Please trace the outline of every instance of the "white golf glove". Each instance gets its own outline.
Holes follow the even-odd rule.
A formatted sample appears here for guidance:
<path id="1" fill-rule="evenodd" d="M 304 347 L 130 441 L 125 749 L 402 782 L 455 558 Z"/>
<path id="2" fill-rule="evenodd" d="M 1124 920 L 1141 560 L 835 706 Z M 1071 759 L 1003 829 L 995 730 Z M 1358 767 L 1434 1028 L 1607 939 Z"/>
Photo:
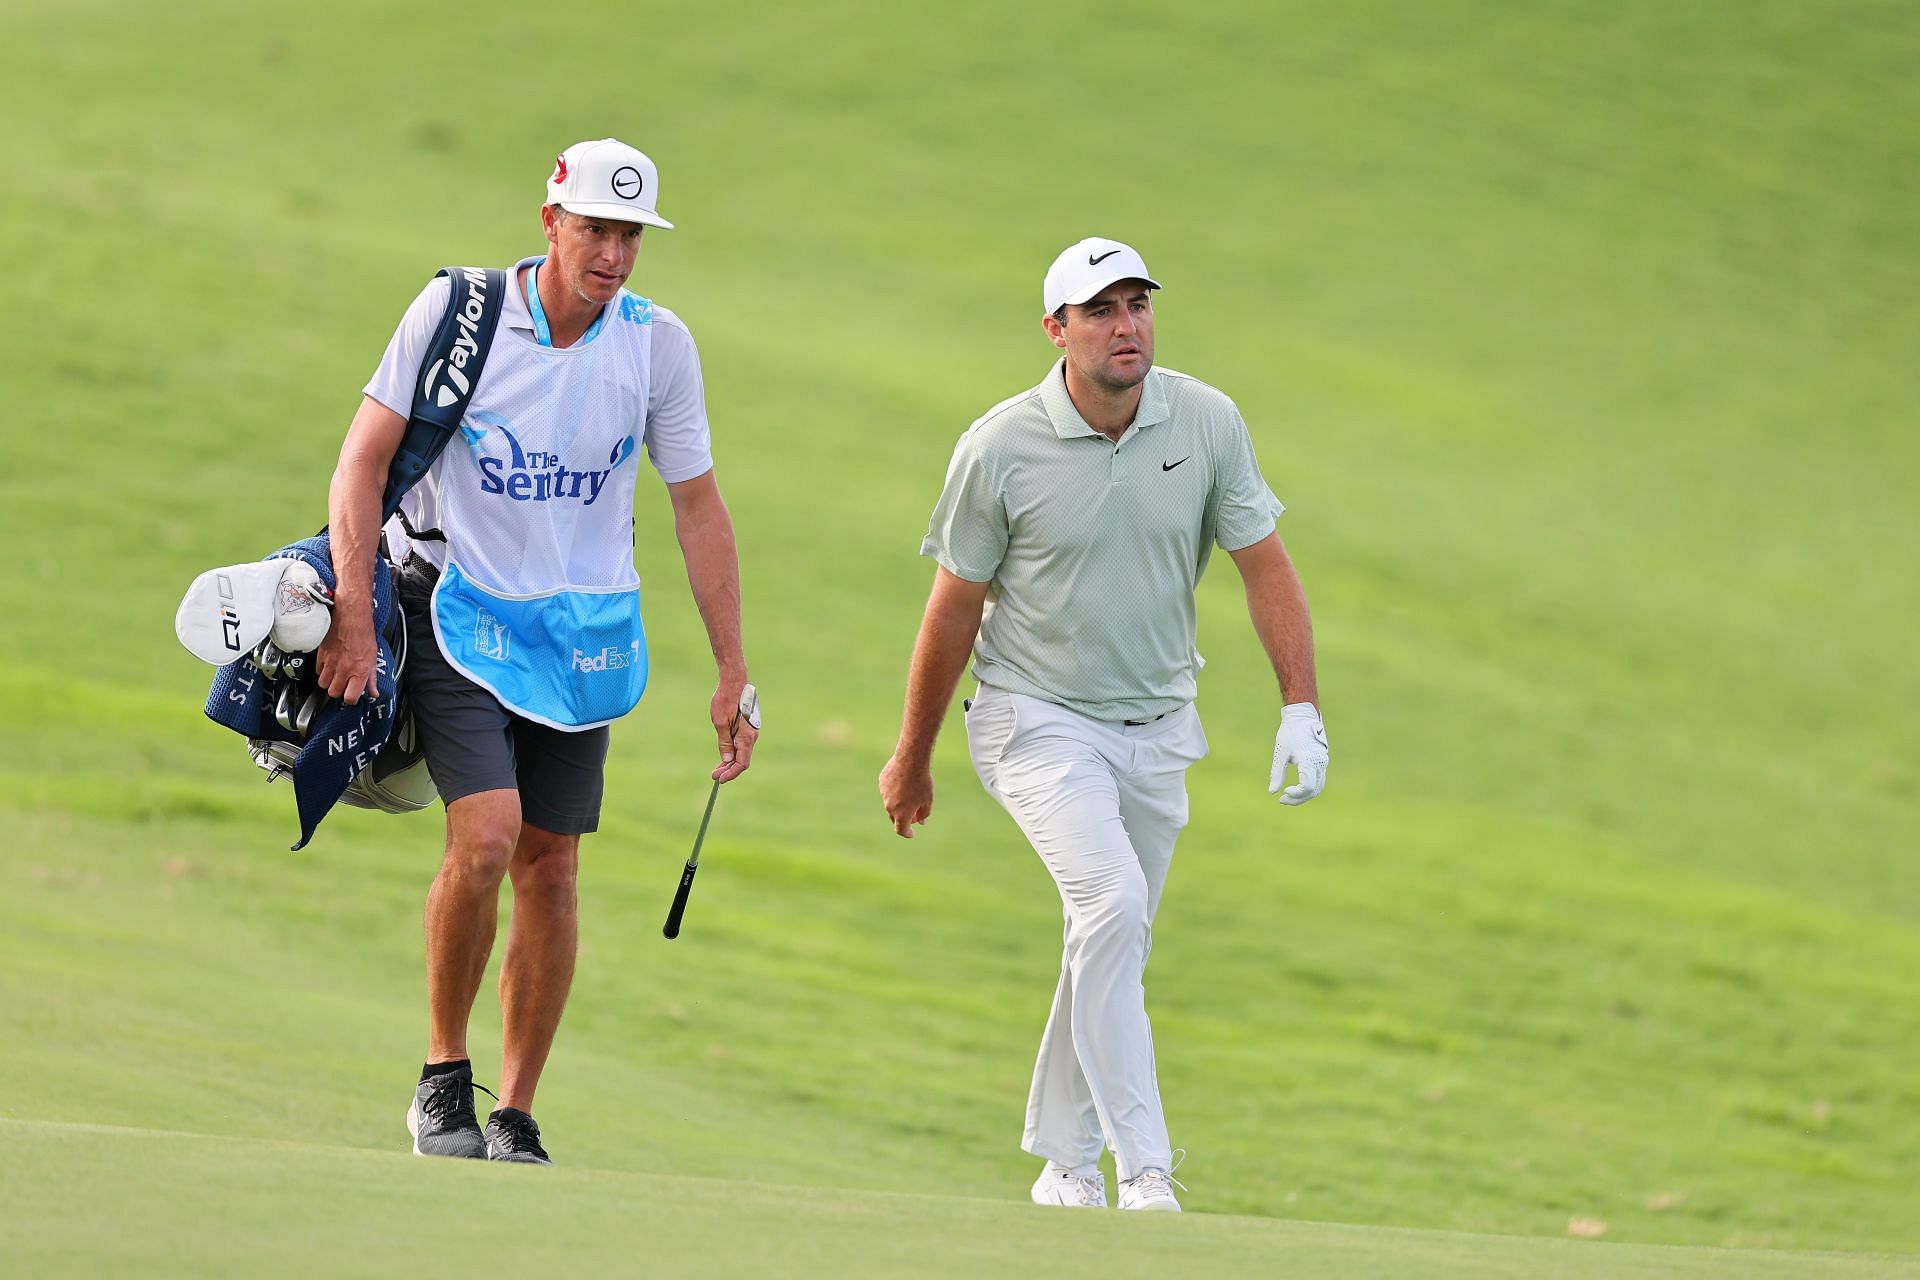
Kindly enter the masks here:
<path id="1" fill-rule="evenodd" d="M 1312 703 L 1297 703 L 1283 706 L 1281 722 L 1276 738 L 1269 787 L 1269 795 L 1278 793 L 1281 804 L 1302 805 L 1321 793 L 1326 781 L 1329 753 L 1327 736 L 1317 708 Z M 1297 767 L 1298 782 L 1282 791 L 1289 762 Z"/>

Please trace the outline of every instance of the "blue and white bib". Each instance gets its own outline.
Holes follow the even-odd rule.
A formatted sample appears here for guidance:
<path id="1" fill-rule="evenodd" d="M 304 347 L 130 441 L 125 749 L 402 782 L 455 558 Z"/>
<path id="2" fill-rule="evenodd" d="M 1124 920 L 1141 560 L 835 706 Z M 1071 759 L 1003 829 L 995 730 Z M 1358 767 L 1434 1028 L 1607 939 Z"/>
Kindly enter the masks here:
<path id="1" fill-rule="evenodd" d="M 436 462 L 438 522 L 447 539 L 445 564 L 432 598 L 433 631 L 448 662 L 520 715 L 566 731 L 598 727 L 632 711 L 645 689 L 648 665 L 632 546 L 634 492 L 649 395 L 652 307 L 646 300 L 622 292 L 580 342 L 561 350 L 535 341 L 503 324 L 459 434 Z"/>

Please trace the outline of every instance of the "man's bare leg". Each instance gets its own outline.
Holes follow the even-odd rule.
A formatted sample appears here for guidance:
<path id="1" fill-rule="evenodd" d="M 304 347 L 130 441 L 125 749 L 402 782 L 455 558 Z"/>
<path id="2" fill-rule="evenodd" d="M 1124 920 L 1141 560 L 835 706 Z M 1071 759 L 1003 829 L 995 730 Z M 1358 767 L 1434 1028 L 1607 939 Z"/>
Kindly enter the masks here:
<path id="1" fill-rule="evenodd" d="M 441 868 L 428 895 L 425 915 L 426 961 L 430 1025 L 428 1061 L 434 1063 L 468 1059 L 467 1025 L 495 937 L 500 884 L 507 872 L 521 826 L 519 796 L 514 789 L 495 789 L 466 796 L 447 805 L 447 839 Z"/>
<path id="2" fill-rule="evenodd" d="M 531 1113 L 533 1097 L 554 1040 L 574 974 L 578 937 L 577 898 L 578 836 L 559 834 L 523 823 L 510 866 L 514 897 L 506 950 L 500 976 L 504 1047 L 499 1105 Z"/>

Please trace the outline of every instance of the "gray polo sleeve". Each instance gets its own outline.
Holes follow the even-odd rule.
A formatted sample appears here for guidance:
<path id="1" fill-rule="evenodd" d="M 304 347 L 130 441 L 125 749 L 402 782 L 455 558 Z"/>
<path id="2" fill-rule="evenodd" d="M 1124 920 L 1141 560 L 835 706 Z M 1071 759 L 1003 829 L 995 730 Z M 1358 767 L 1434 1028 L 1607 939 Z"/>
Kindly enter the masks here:
<path id="1" fill-rule="evenodd" d="M 1215 542 L 1221 550 L 1229 552 L 1240 550 L 1260 541 L 1275 530 L 1277 517 L 1284 512 L 1284 507 L 1266 484 L 1256 460 L 1249 431 L 1243 419 L 1235 411 L 1215 474 L 1215 495 L 1216 499 Z"/>
<path id="2" fill-rule="evenodd" d="M 649 395 L 644 435 L 649 458 L 665 483 L 678 483 L 701 476 L 714 468 L 710 430 L 704 400 L 704 384 L 696 345 L 684 322 L 667 309 L 654 308 Z"/>
<path id="3" fill-rule="evenodd" d="M 404 419 L 411 414 L 415 383 L 421 376 L 420 365 L 433 331 L 446 309 L 452 284 L 446 277 L 436 275 L 413 300 L 396 329 L 373 376 L 363 389 L 364 395 L 377 401 Z"/>
<path id="4" fill-rule="evenodd" d="M 1008 527 L 1005 506 L 980 452 L 975 434 L 971 431 L 962 436 L 955 450 L 920 553 L 929 556 L 958 577 L 975 583 L 993 580 L 1007 549 Z"/>

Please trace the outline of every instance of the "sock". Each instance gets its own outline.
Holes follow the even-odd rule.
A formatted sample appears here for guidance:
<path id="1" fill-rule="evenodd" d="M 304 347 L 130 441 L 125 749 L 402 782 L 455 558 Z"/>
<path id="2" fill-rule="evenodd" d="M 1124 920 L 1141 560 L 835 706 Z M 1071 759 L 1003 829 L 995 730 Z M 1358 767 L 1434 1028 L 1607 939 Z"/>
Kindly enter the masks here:
<path id="1" fill-rule="evenodd" d="M 422 1083 L 433 1077 L 454 1072 L 463 1068 L 471 1071 L 470 1059 L 464 1059 L 440 1063 L 425 1063 L 420 1079 Z"/>
<path id="2" fill-rule="evenodd" d="M 509 1120 L 516 1117 L 526 1120 L 532 1120 L 531 1114 L 512 1108 L 500 1107 L 493 1110 L 489 1116 L 489 1121 L 497 1119 Z"/>

